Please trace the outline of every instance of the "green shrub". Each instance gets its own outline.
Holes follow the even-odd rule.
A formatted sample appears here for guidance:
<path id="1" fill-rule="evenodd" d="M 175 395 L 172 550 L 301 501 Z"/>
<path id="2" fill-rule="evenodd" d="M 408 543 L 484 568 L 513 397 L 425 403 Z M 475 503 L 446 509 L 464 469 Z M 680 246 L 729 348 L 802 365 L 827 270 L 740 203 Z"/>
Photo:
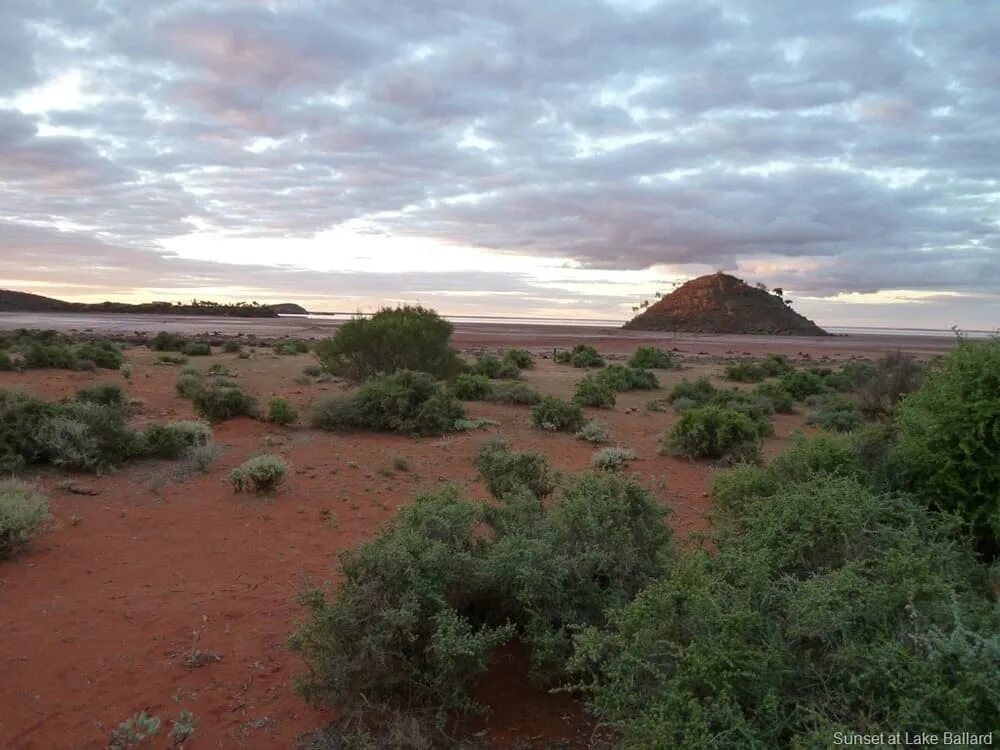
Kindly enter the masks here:
<path id="1" fill-rule="evenodd" d="M 318 404 L 312 416 L 312 425 L 321 429 L 363 428 L 406 433 L 417 436 L 438 435 L 454 431 L 456 422 L 465 416 L 461 403 L 450 393 L 439 385 L 430 374 L 402 369 L 394 374 L 371 379 L 364 383 L 355 396 L 346 399 L 336 397 L 325 399 Z"/>
<path id="2" fill-rule="evenodd" d="M 473 534 L 480 505 L 460 499 L 452 488 L 417 496 L 376 538 L 340 556 L 343 581 L 329 600 L 316 590 L 302 594 L 310 615 L 290 640 L 309 668 L 296 682 L 299 692 L 314 704 L 372 710 L 383 708 L 434 711 L 442 726 L 449 711 L 477 710 L 466 689 L 486 671 L 491 650 L 513 636 L 513 626 L 486 624 L 476 613 L 495 606 L 485 562 L 486 542 Z"/>
<path id="3" fill-rule="evenodd" d="M 141 453 L 143 449 L 142 436 L 127 426 L 124 411 L 113 406 L 83 402 L 70 402 L 58 405 L 54 412 L 41 426 L 39 437 L 45 460 L 63 468 L 99 473 L 116 467 Z"/>
<path id="4" fill-rule="evenodd" d="M 751 361 L 739 361 L 726 366 L 724 372 L 726 378 L 738 382 L 757 383 L 765 379 L 768 375 L 768 371 L 758 363 Z"/>
<path id="5" fill-rule="evenodd" d="M 572 354 L 572 350 L 564 350 L 554 349 L 553 354 L 553 362 L 557 364 L 569 364 L 571 360 Z"/>
<path id="6" fill-rule="evenodd" d="M 749 416 L 734 409 L 711 405 L 689 409 L 683 413 L 670 434 L 665 447 L 671 453 L 692 458 L 726 459 L 730 461 L 755 460 L 759 457 L 759 428 Z"/>
<path id="7" fill-rule="evenodd" d="M 550 682 L 564 681 L 566 659 L 571 655 L 573 639 L 583 626 L 604 626 L 608 613 L 630 602 L 636 594 L 665 572 L 671 559 L 670 533 L 665 521 L 666 509 L 653 495 L 633 481 L 613 473 L 581 474 L 565 487 L 550 512 L 537 505 L 522 506 L 523 498 L 500 509 L 494 524 L 496 540 L 489 558 L 496 591 L 494 601 L 506 602 L 505 610 L 518 625 L 519 638 L 529 646 L 536 676 Z"/>
<path id="8" fill-rule="evenodd" d="M 293 356 L 299 354 L 308 353 L 309 349 L 309 344 L 301 340 L 290 340 L 277 343 L 273 348 L 274 353 L 280 356 Z"/>
<path id="9" fill-rule="evenodd" d="M 240 416 L 246 416 L 256 418 L 258 415 L 257 402 L 254 397 L 243 392 L 239 386 L 232 384 L 217 382 L 193 391 L 191 396 L 194 407 L 199 416 L 211 422 L 220 422 Z"/>
<path id="10" fill-rule="evenodd" d="M 960 514 L 976 536 L 980 549 L 990 555 L 1000 553 L 1000 337 L 982 341 L 961 340 L 944 362 L 934 369 L 923 388 L 904 399 L 898 415 L 899 434 L 899 455 L 907 486 L 935 507 Z"/>
<path id="11" fill-rule="evenodd" d="M 440 378 L 449 378 L 461 370 L 461 362 L 449 343 L 453 326 L 434 312 L 425 308 L 406 306 L 394 309 L 384 308 L 370 318 L 357 318 L 341 326 L 333 338 L 327 339 L 317 344 L 315 351 L 321 362 L 330 372 L 357 380 L 381 374 L 390 374 L 402 370 L 424 371 Z"/>
<path id="12" fill-rule="evenodd" d="M 578 405 L 569 403 L 554 397 L 544 397 L 532 410 L 532 419 L 535 426 L 551 431 L 574 432 L 582 428 L 585 421 L 583 413 Z"/>
<path id="13" fill-rule="evenodd" d="M 700 406 L 706 405 L 716 393 L 716 389 L 707 378 L 701 377 L 695 380 L 683 380 L 675 386 L 668 397 L 668 401 L 673 405 L 680 399 L 686 399 L 689 403 Z"/>
<path id="14" fill-rule="evenodd" d="M 823 379 L 815 373 L 806 371 L 793 371 L 783 376 L 779 382 L 782 388 L 792 395 L 795 400 L 800 401 L 809 396 L 823 393 L 826 389 Z"/>
<path id="15" fill-rule="evenodd" d="M 478 448 L 477 455 L 477 466 L 490 494 L 497 498 L 515 492 L 520 489 L 526 489 L 537 497 L 542 497 L 550 493 L 555 485 L 549 475 L 546 460 L 542 454 L 535 452 L 513 452 L 505 442 L 497 440 L 485 443 Z"/>
<path id="16" fill-rule="evenodd" d="M 196 421 L 179 421 L 166 424 L 155 424 L 148 427 L 144 434 L 146 455 L 167 459 L 176 459 L 189 454 L 191 449 L 205 447 L 211 442 L 212 436 L 211 428 L 207 424 Z"/>
<path id="17" fill-rule="evenodd" d="M 449 386 L 450 391 L 460 400 L 467 400 L 476 401 L 484 399 L 493 391 L 488 376 L 479 374 L 459 374 Z"/>
<path id="18" fill-rule="evenodd" d="M 609 438 L 606 430 L 602 425 L 595 421 L 590 420 L 575 434 L 578 439 L 597 444 L 608 442 Z"/>
<path id="19" fill-rule="evenodd" d="M 712 485 L 712 494 L 717 508 L 732 514 L 743 514 L 748 503 L 773 496 L 780 488 L 781 484 L 776 472 L 772 468 L 753 465 L 742 465 L 716 475 Z"/>
<path id="20" fill-rule="evenodd" d="M 186 340 L 182 335 L 161 331 L 150 341 L 150 348 L 155 351 L 174 352 L 183 352 L 187 344 Z"/>
<path id="21" fill-rule="evenodd" d="M 346 395 L 329 395 L 318 400 L 312 408 L 310 416 L 310 424 L 313 428 L 331 431 L 359 428 L 363 426 L 356 399 L 352 396 Z"/>
<path id="22" fill-rule="evenodd" d="M 780 383 L 773 383 L 769 382 L 758 385 L 753 392 L 761 401 L 766 401 L 770 402 L 773 411 L 779 413 L 789 413 L 793 411 L 794 403 L 794 399 L 791 393 L 784 388 Z"/>
<path id="23" fill-rule="evenodd" d="M 615 364 L 606 367 L 596 376 L 598 380 L 606 384 L 614 390 L 620 392 L 638 390 L 654 390 L 659 388 L 659 383 L 654 373 L 642 369 Z"/>
<path id="24" fill-rule="evenodd" d="M 770 437 L 775 432 L 770 417 L 774 413 L 773 404 L 769 399 L 760 397 L 753 391 L 734 389 L 727 390 L 718 390 L 709 402 L 710 406 L 718 406 L 739 411 L 751 419 L 757 429 L 758 437 L 763 438 Z"/>
<path id="25" fill-rule="evenodd" d="M 584 368 L 603 367 L 605 363 L 595 348 L 584 344 L 577 344 L 573 349 L 570 354 L 569 362 L 573 367 Z"/>
<path id="26" fill-rule="evenodd" d="M 232 485 L 235 492 L 242 492 L 247 489 L 258 493 L 274 491 L 282 484 L 287 473 L 288 467 L 283 457 L 271 454 L 260 454 L 249 459 L 241 465 L 232 469 L 227 475 L 227 479 Z"/>
<path id="27" fill-rule="evenodd" d="M 289 425 L 294 423 L 298 418 L 298 411 L 286 400 L 280 397 L 272 397 L 269 402 L 267 421 L 281 425 Z"/>
<path id="28" fill-rule="evenodd" d="M 188 374 L 183 374 L 175 381 L 175 388 L 178 394 L 185 398 L 193 399 L 197 393 L 203 390 L 205 386 L 200 376 Z"/>
<path id="29" fill-rule="evenodd" d="M 318 364 L 310 364 L 303 367 L 303 374 L 309 377 L 318 377 L 322 376 L 325 372 L 324 368 Z"/>
<path id="30" fill-rule="evenodd" d="M 573 398 L 574 403 L 583 406 L 611 409 L 615 406 L 616 398 L 615 391 L 610 385 L 593 375 L 588 375 L 577 382 Z"/>
<path id="31" fill-rule="evenodd" d="M 538 404 L 542 397 L 538 392 L 527 385 L 519 382 L 506 382 L 493 385 L 490 393 L 484 399 L 492 403 L 530 405 Z"/>
<path id="32" fill-rule="evenodd" d="M 861 387 L 859 394 L 859 407 L 866 416 L 874 418 L 891 416 L 895 411 L 897 404 L 907 395 L 917 390 L 923 378 L 924 370 L 914 359 L 898 351 L 885 357 L 875 365 L 874 371 Z"/>
<path id="33" fill-rule="evenodd" d="M 767 377 L 780 377 L 794 370 L 793 366 L 784 355 L 769 353 L 765 358 L 758 363 Z"/>
<path id="34" fill-rule="evenodd" d="M 478 356 L 472 367 L 473 374 L 483 376 L 492 379 L 508 379 L 517 378 L 520 374 L 520 369 L 512 360 L 506 359 L 502 360 L 494 355 L 487 354 Z"/>
<path id="35" fill-rule="evenodd" d="M 239 342 L 234 340 L 228 340 L 223 343 L 222 348 L 223 352 L 233 354 L 239 353 L 241 347 Z"/>
<path id="36" fill-rule="evenodd" d="M 810 413 L 807 417 L 807 424 L 814 425 L 826 430 L 836 432 L 850 432 L 860 427 L 863 423 L 863 416 L 855 403 L 842 397 L 831 394 L 821 399 L 818 409 Z"/>
<path id="37" fill-rule="evenodd" d="M 124 362 L 124 357 L 119 347 L 112 342 L 104 341 L 81 344 L 75 348 L 74 353 L 77 361 L 91 361 L 99 368 L 115 370 L 119 369 Z"/>
<path id="38" fill-rule="evenodd" d="M 848 477 L 822 477 L 803 484 L 784 485 L 768 503 L 747 503 L 739 526 L 723 526 L 713 541 L 713 551 L 688 553 L 660 580 L 611 617 L 609 628 L 590 627 L 579 636 L 571 668 L 578 674 L 577 686 L 589 692 L 599 719 L 617 728 L 624 747 L 721 748 L 828 748 L 835 731 L 891 734 L 901 727 L 938 733 L 952 727 L 994 726 L 1000 657 L 998 610 L 988 597 L 984 577 L 952 535 L 954 528 L 906 500 L 879 495 Z"/>
<path id="39" fill-rule="evenodd" d="M 635 454 L 633 450 L 621 447 L 608 447 L 596 451 L 592 457 L 592 463 L 596 469 L 607 471 L 616 471 L 623 467 L 627 462 L 635 458 Z"/>
<path id="40" fill-rule="evenodd" d="M 519 369 L 531 369 L 534 365 L 533 357 L 530 352 L 524 349 L 510 349 L 505 352 L 504 356 L 504 360 L 510 362 Z"/>
<path id="41" fill-rule="evenodd" d="M 197 342 L 193 341 L 188 343 L 184 346 L 183 353 L 188 356 L 209 356 L 212 354 L 211 347 L 207 342 Z"/>
<path id="42" fill-rule="evenodd" d="M 34 343 L 23 352 L 22 366 L 26 369 L 78 369 L 78 359 L 74 351 L 67 344 L 50 344 Z"/>
<path id="43" fill-rule="evenodd" d="M 79 401 L 118 407 L 118 408 L 125 408 L 127 401 L 124 391 L 118 383 L 104 383 L 80 389 L 77 393 L 77 400 Z"/>
<path id="44" fill-rule="evenodd" d="M 649 369 L 671 369 L 677 366 L 672 354 L 656 347 L 652 346 L 640 346 L 629 360 L 629 366 L 634 368 Z"/>
<path id="45" fill-rule="evenodd" d="M 48 505 L 46 497 L 33 485 L 13 479 L 0 480 L 0 560 L 15 558 L 40 530 L 48 515 Z"/>

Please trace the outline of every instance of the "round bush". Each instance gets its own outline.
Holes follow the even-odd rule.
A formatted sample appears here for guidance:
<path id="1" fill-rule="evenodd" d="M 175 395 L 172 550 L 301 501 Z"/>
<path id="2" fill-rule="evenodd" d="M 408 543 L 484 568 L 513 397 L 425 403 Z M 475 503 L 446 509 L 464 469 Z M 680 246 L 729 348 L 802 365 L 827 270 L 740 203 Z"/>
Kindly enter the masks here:
<path id="1" fill-rule="evenodd" d="M 357 318 L 341 325 L 334 337 L 318 343 L 314 351 L 329 372 L 358 380 L 381 374 L 390 374 L 402 370 L 424 371 L 440 378 L 449 378 L 461 370 L 461 362 L 449 343 L 453 326 L 433 311 L 422 307 L 384 308 L 370 318 Z"/>
<path id="2" fill-rule="evenodd" d="M 274 397 L 269 400 L 268 415 L 267 420 L 275 424 L 284 425 L 289 425 L 294 423 L 298 418 L 298 411 L 286 400 L 280 397 Z"/>
<path id="3" fill-rule="evenodd" d="M 534 361 L 531 353 L 523 349 L 510 349 L 505 352 L 504 356 L 504 360 L 511 362 L 519 369 L 531 369 L 534 365 Z"/>
<path id="4" fill-rule="evenodd" d="M 484 399 L 492 403 L 509 404 L 534 405 L 540 402 L 542 397 L 538 392 L 527 385 L 519 382 L 504 382 L 493 385 L 491 391 Z"/>
<path id="5" fill-rule="evenodd" d="M 707 378 L 702 377 L 692 381 L 687 379 L 683 380 L 674 387 L 668 397 L 668 401 L 673 404 L 680 399 L 685 399 L 687 402 L 699 405 L 705 405 L 717 393 L 716 389 Z"/>
<path id="6" fill-rule="evenodd" d="M 288 470 L 287 462 L 279 456 L 271 454 L 262 454 L 249 459 L 240 466 L 231 470 L 227 476 L 227 480 L 232 484 L 235 492 L 241 492 L 245 490 L 251 490 L 258 493 L 273 491 L 283 482 Z"/>
<path id="7" fill-rule="evenodd" d="M 238 386 L 214 382 L 211 386 L 197 389 L 191 396 L 194 407 L 199 415 L 211 422 L 218 422 L 241 416 L 257 417 L 257 402 L 255 398 L 243 392 Z"/>
<path id="8" fill-rule="evenodd" d="M 492 387 L 487 376 L 480 374 L 459 374 L 449 386 L 450 391 L 458 398 L 462 400 L 467 400 L 476 401 L 485 399 L 492 391 Z"/>
<path id="9" fill-rule="evenodd" d="M 554 397 L 544 397 L 532 410 L 532 419 L 535 426 L 551 431 L 574 432 L 578 431 L 586 421 L 582 411 L 578 405 L 569 403 Z"/>
<path id="10" fill-rule="evenodd" d="M 749 416 L 734 409 L 717 406 L 707 406 L 690 409 L 682 414 L 670 435 L 667 444 L 668 451 L 674 454 L 694 458 L 726 459 L 732 461 L 757 459 L 759 455 L 759 428 Z"/>
<path id="11" fill-rule="evenodd" d="M 573 402 L 582 406 L 610 409 L 615 407 L 616 398 L 614 389 L 596 376 L 588 375 L 577 382 L 573 398 Z"/>
<path id="12" fill-rule="evenodd" d="M 827 389 L 822 379 L 817 373 L 806 371 L 793 371 L 783 376 L 779 384 L 799 402 L 809 396 L 822 393 Z"/>
<path id="13" fill-rule="evenodd" d="M 676 366 L 675 362 L 671 354 L 653 346 L 646 346 L 644 347 L 638 347 L 629 361 L 629 365 L 634 368 L 655 369 L 669 369 Z"/>
<path id="14" fill-rule="evenodd" d="M 17 480 L 0 480 L 0 559 L 10 559 L 18 555 L 38 532 L 48 517 L 48 505 L 46 497 L 33 485 Z"/>

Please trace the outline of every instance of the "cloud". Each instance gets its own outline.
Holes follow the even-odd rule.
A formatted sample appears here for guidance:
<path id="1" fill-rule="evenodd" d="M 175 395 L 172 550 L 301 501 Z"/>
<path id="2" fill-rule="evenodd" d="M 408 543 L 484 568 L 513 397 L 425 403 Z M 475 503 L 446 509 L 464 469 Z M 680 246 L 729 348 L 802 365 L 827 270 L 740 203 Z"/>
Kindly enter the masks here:
<path id="1" fill-rule="evenodd" d="M 1000 33 L 1000 6 L 993 2 L 891 4 L 732 0 L 643 4 L 520 0 L 475 4 L 444 0 L 349 3 L 319 0 L 75 4 L 14 1 L 0 9 L 0 40 L 11 61 L 0 74 L 0 216 L 7 220 L 0 251 L 21 279 L 44 256 L 58 270 L 57 242 L 25 251 L 23 229 L 73 226 L 81 233 L 73 252 L 135 254 L 167 284 L 218 283 L 218 273 L 207 265 L 191 266 L 162 249 L 162 242 L 197 230 L 253 237 L 307 237 L 354 221 L 394 235 L 570 260 L 590 269 L 711 268 L 768 272 L 765 281 L 816 295 L 903 288 L 990 294 L 1000 290 L 1000 188 L 1000 63 L 993 50 Z M 69 71 L 79 75 L 84 96 L 27 113 L 17 108 L 18 97 Z M 240 267 L 222 275 L 247 285 L 309 283 L 307 271 Z M 443 290 L 505 288 L 505 281 L 439 279 Z"/>

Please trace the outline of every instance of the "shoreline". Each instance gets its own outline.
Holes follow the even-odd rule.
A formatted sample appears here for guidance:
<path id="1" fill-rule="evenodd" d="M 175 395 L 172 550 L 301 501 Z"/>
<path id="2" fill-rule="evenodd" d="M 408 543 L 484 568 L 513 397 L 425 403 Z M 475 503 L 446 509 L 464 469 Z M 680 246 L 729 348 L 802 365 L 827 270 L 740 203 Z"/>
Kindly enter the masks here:
<path id="1" fill-rule="evenodd" d="M 923 334 L 851 333 L 819 337 L 741 334 L 713 334 L 625 330 L 609 325 L 554 324 L 505 322 L 469 322 L 455 321 L 453 343 L 459 350 L 496 349 L 518 347 L 540 352 L 555 348 L 568 348 L 580 343 L 587 343 L 609 353 L 629 353 L 639 346 L 652 345 L 690 355 L 713 356 L 757 356 L 772 352 L 793 356 L 837 359 L 878 356 L 896 350 L 923 357 L 945 354 L 955 346 L 956 337 Z M 202 317 L 123 313 L 6 313 L 0 313 L 0 331 L 22 328 L 52 329 L 75 336 L 106 336 L 130 339 L 148 338 L 161 331 L 218 338 L 255 339 L 262 343 L 289 338 L 315 340 L 331 336 L 344 321 L 291 316 L 272 318 Z"/>

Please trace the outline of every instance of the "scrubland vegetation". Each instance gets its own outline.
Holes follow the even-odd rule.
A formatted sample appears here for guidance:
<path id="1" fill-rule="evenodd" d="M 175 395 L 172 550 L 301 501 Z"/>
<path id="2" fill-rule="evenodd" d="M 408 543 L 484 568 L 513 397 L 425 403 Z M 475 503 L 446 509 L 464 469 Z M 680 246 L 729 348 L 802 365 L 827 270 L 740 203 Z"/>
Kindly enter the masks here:
<path id="1" fill-rule="evenodd" d="M 816 368 L 775 355 L 674 374 L 678 359 L 654 347 L 642 348 L 623 366 L 582 345 L 555 360 L 590 371 L 577 373 L 515 349 L 465 360 L 450 347 L 450 324 L 422 308 L 399 308 L 345 324 L 332 339 L 319 343 L 312 377 L 339 378 L 279 396 L 239 368 L 265 359 L 276 363 L 309 350 L 299 341 L 264 346 L 249 364 L 236 361 L 243 350 L 161 333 L 151 347 L 169 356 L 198 357 L 203 345 L 226 359 L 179 372 L 157 367 L 169 397 L 201 417 L 158 423 L 135 413 L 134 387 L 144 379 L 142 367 L 111 383 L 77 372 L 72 398 L 51 400 L 0 389 L 0 475 L 19 474 L 30 468 L 103 474 L 143 459 L 189 459 L 208 472 L 217 451 L 210 426 L 241 415 L 261 420 L 216 427 L 268 430 L 212 479 L 235 507 L 287 507 L 303 470 L 293 437 L 321 441 L 333 453 L 365 431 L 433 438 L 424 450 L 462 451 L 465 473 L 454 485 L 423 473 L 412 501 L 400 505 L 386 524 L 339 558 L 334 588 L 307 588 L 290 644 L 304 665 L 295 688 L 310 703 L 336 710 L 337 739 L 311 747 L 406 747 L 394 737 L 419 738 L 425 747 L 453 747 L 455 719 L 488 710 L 473 697 L 497 650 L 516 644 L 530 655 L 530 681 L 581 700 L 623 748 L 802 748 L 831 746 L 834 732 L 990 730 L 1000 701 L 1000 653 L 997 561 L 1000 550 L 1000 339 L 958 342 L 952 354 L 928 365 L 896 353 L 877 361 Z M 0 481 L 0 559 L 33 554 L 30 542 L 48 527 L 50 476 Z M 674 541 L 667 521 L 671 466 L 713 471 L 711 525 L 704 537 Z M 81 345 L 31 332 L 4 339 L 0 367 L 25 368 L 32 348 L 42 347 L 50 361 L 79 362 Z M 417 482 L 421 463 L 396 452 L 408 439 L 382 436 L 392 447 L 369 477 Z M 112 743 L 157 735 L 158 717 L 139 713 L 112 729 Z M 113 353 L 124 365 L 121 348 L 93 342 L 87 360 Z M 333 469 L 315 494 L 331 494 L 342 482 Z M 575 451 L 577 472 L 566 472 L 557 450 Z M 325 532 L 339 521 L 331 509 L 319 506 Z M 193 715 L 183 712 L 175 731 L 194 731 Z M 559 374 L 562 399 L 538 371 Z M 665 386 L 646 413 L 636 410 L 658 388 Z M 776 422 L 786 450 L 772 451 Z M 805 432 L 788 439 L 790 421 Z"/>

